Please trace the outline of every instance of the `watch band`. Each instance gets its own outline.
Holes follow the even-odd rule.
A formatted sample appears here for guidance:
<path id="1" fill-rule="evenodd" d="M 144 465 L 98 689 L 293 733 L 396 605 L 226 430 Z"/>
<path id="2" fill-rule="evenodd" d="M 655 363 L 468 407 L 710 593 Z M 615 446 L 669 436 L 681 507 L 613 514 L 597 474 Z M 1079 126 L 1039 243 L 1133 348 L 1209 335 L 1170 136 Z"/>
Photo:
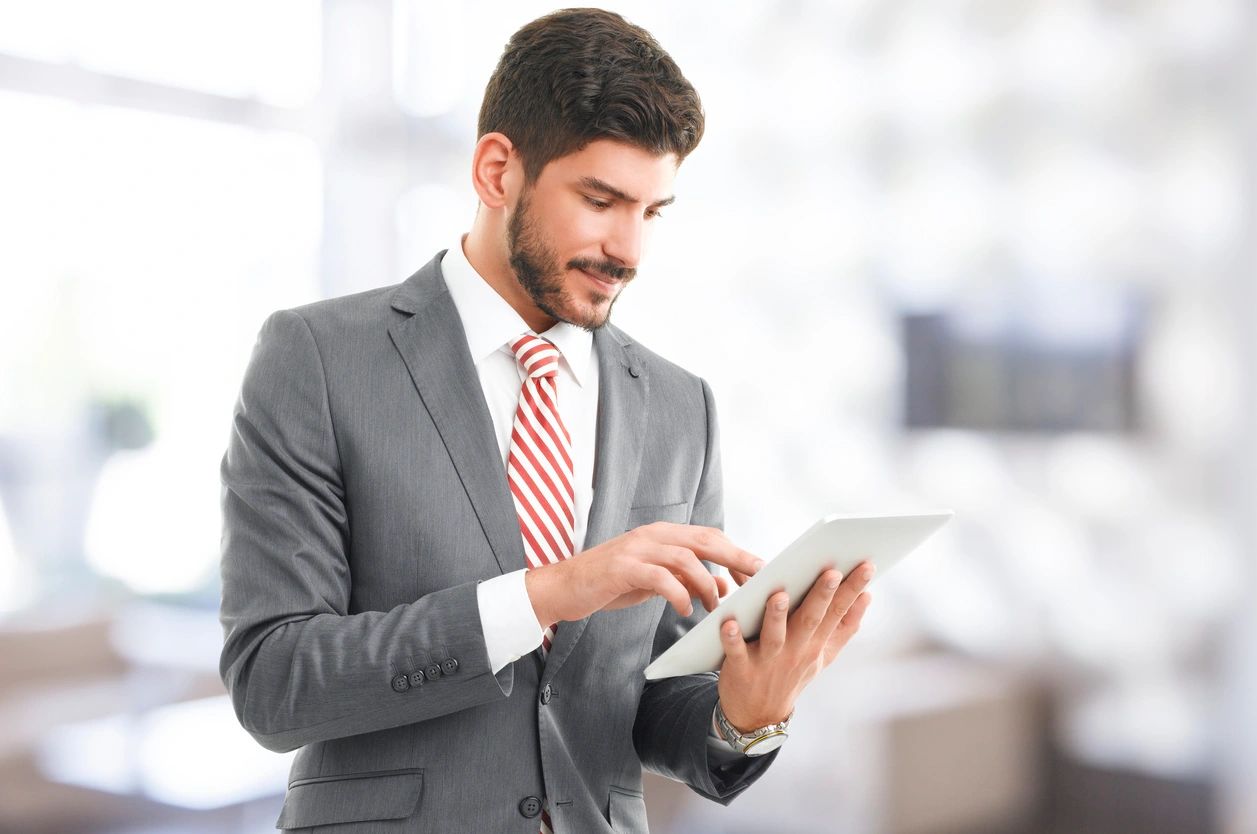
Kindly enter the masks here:
<path id="1" fill-rule="evenodd" d="M 788 736 L 788 726 L 794 714 L 793 710 L 783 721 L 754 729 L 745 733 L 739 732 L 728 720 L 718 700 L 715 711 L 715 719 L 722 737 L 732 746 L 744 755 L 753 756 L 762 755 L 778 748 Z"/>

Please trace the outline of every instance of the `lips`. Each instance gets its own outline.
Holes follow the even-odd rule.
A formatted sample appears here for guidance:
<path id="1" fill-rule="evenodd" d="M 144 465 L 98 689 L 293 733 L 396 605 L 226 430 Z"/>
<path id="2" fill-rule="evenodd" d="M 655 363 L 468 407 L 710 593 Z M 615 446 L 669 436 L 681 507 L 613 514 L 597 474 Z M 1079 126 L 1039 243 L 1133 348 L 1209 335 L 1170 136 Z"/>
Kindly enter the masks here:
<path id="1" fill-rule="evenodd" d="M 607 279 L 599 276 L 586 270 L 582 269 L 580 271 L 592 281 L 599 286 L 605 291 L 613 291 L 619 282 Z"/>

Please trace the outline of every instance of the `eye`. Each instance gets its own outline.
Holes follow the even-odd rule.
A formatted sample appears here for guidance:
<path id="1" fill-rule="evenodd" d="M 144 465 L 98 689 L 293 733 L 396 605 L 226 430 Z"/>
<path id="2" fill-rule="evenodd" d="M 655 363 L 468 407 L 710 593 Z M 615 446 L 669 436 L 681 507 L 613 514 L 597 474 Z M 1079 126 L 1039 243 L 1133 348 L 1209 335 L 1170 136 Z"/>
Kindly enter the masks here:
<path id="1" fill-rule="evenodd" d="M 585 199 L 588 204 L 595 209 L 600 211 L 609 207 L 611 203 L 586 196 Z"/>
<path id="2" fill-rule="evenodd" d="M 662 212 L 657 209 L 648 209 L 644 215 L 649 219 L 657 218 L 662 217 Z"/>

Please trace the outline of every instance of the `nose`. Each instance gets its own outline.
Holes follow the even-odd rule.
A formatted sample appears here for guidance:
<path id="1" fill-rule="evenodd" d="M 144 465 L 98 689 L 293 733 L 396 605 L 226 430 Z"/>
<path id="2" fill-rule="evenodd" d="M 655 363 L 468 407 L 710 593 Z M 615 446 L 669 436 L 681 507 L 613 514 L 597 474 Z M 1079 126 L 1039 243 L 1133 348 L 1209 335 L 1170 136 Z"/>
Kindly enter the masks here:
<path id="1" fill-rule="evenodd" d="M 644 219 L 635 215 L 618 218 L 603 246 L 604 255 L 622 267 L 636 269 L 640 263 L 645 241 L 646 231 Z"/>

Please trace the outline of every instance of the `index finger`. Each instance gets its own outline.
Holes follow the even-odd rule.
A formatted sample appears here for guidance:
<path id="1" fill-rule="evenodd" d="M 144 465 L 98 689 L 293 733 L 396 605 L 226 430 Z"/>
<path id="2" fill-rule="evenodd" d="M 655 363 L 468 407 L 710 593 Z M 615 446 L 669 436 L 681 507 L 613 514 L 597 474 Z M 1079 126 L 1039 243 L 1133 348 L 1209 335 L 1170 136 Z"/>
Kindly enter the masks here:
<path id="1" fill-rule="evenodd" d="M 734 545 L 720 529 L 706 526 L 657 522 L 641 529 L 649 529 L 660 543 L 671 544 L 688 548 L 701 558 L 747 575 L 753 575 L 765 564 L 763 560 L 748 551 Z"/>

